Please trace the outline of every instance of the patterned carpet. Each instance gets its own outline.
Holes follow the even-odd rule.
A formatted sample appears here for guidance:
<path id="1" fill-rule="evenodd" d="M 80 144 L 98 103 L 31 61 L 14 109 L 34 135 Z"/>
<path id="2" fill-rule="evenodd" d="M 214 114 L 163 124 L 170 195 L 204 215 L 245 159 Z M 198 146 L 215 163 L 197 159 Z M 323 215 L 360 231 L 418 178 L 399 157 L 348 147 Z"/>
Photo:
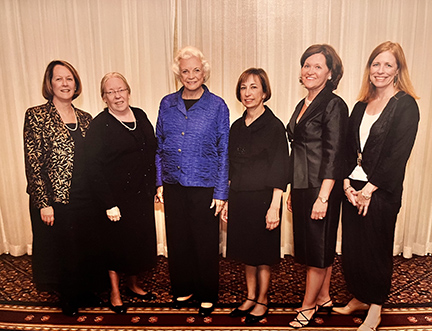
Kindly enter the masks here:
<path id="1" fill-rule="evenodd" d="M 289 329 L 288 322 L 296 316 L 293 308 L 300 306 L 305 286 L 305 268 L 293 262 L 293 258 L 288 256 L 272 269 L 272 281 L 269 295 L 270 303 L 270 314 L 261 326 L 246 326 L 242 320 L 229 318 L 227 313 L 241 302 L 245 295 L 244 272 L 242 265 L 224 258 L 220 258 L 220 284 L 219 301 L 215 313 L 204 319 L 198 316 L 195 308 L 185 308 L 179 311 L 170 309 L 171 299 L 167 259 L 160 256 L 155 271 L 141 276 L 140 281 L 144 289 L 157 293 L 157 300 L 148 304 L 124 295 L 124 301 L 130 308 L 127 315 L 120 316 L 113 313 L 106 307 L 81 310 L 78 317 L 64 317 L 58 307 L 58 296 L 52 293 L 38 292 L 33 285 L 31 275 L 31 256 L 16 257 L 0 255 L 0 330 L 93 330 L 183 330 L 187 329 L 196 330 L 206 329 L 219 330 L 252 330 L 256 328 L 272 330 Z M 432 330 L 432 257 L 415 257 L 409 260 L 399 256 L 394 258 L 394 276 L 392 280 L 392 290 L 384 311 L 380 330 Z M 313 322 L 305 330 L 356 330 L 364 315 L 347 316 L 334 315 L 317 315 Z M 334 264 L 331 288 L 331 295 L 336 306 L 344 305 L 350 298 L 344 279 L 341 264 L 341 258 L 337 257 Z M 106 301 L 108 297 L 108 290 L 100 296 Z"/>

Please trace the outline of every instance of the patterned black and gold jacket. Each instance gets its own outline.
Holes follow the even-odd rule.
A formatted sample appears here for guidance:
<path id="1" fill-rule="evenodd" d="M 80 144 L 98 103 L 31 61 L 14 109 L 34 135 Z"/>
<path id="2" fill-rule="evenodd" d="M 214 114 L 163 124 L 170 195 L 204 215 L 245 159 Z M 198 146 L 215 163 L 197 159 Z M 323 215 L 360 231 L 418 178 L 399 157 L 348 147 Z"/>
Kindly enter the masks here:
<path id="1" fill-rule="evenodd" d="M 25 166 L 27 181 L 27 192 L 30 196 L 32 207 L 40 209 L 49 206 L 54 202 L 66 204 L 69 202 L 70 189 L 73 171 L 74 149 L 74 141 L 52 102 L 48 102 L 45 104 L 30 108 L 26 112 L 24 126 L 24 148 Z M 74 107 L 77 119 L 82 136 L 84 137 L 92 118 L 90 114 Z"/>

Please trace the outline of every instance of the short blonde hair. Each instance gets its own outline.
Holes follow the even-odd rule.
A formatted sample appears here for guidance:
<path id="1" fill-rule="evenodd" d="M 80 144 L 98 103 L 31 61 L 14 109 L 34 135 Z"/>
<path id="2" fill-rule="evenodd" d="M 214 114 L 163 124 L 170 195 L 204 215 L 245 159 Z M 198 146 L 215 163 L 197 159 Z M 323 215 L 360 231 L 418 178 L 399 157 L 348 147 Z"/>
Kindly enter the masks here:
<path id="1" fill-rule="evenodd" d="M 395 57 L 398 69 L 398 73 L 394 80 L 395 88 L 412 96 L 413 98 L 418 99 L 418 97 L 415 93 L 409 74 L 404 52 L 400 44 L 389 41 L 386 41 L 377 46 L 372 52 L 368 60 L 364 71 L 362 83 L 358 98 L 359 101 L 364 102 L 370 102 L 375 96 L 376 89 L 374 85 L 370 83 L 370 68 L 375 58 L 381 53 L 389 50 Z"/>
<path id="2" fill-rule="evenodd" d="M 103 98 L 105 91 L 104 90 L 106 82 L 111 78 L 118 78 L 122 80 L 124 82 L 129 93 L 130 94 L 131 93 L 131 89 L 125 77 L 121 74 L 117 72 L 110 72 L 106 74 L 105 74 L 101 81 L 100 88 L 101 97 Z"/>
<path id="3" fill-rule="evenodd" d="M 184 47 L 178 51 L 173 63 L 172 68 L 173 71 L 177 79 L 180 80 L 180 69 L 179 65 L 181 59 L 188 59 L 195 56 L 196 57 L 201 61 L 203 69 L 204 75 L 204 83 L 207 81 L 210 75 L 210 65 L 206 59 L 205 58 L 202 52 L 197 48 L 193 46 L 188 46 Z"/>
<path id="4" fill-rule="evenodd" d="M 52 86 L 53 71 L 55 66 L 60 65 L 66 67 L 71 73 L 74 79 L 75 85 L 75 90 L 72 99 L 73 100 L 79 96 L 82 91 L 82 86 L 80 78 L 78 73 L 74 67 L 69 63 L 63 60 L 52 60 L 48 65 L 45 71 L 42 87 L 42 94 L 45 99 L 50 101 L 53 100 L 54 94 Z"/>

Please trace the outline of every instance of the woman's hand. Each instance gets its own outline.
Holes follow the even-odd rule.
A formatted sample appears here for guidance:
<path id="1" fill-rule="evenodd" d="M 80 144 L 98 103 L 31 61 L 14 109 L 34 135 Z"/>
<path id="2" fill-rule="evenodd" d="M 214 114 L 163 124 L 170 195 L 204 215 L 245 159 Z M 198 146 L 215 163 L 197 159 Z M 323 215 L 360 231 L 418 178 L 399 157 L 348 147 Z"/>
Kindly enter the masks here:
<path id="1" fill-rule="evenodd" d="M 210 209 L 214 208 L 216 205 L 215 212 L 214 216 L 217 216 L 223 209 L 226 202 L 227 201 L 217 199 L 213 199 L 211 204 Z"/>
<path id="2" fill-rule="evenodd" d="M 158 203 L 164 203 L 163 192 L 163 186 L 159 186 L 157 189 L 157 192 L 155 196 L 155 202 Z"/>
<path id="3" fill-rule="evenodd" d="M 328 201 L 324 203 L 325 202 L 322 202 L 320 197 L 318 197 L 315 202 L 313 206 L 311 215 L 311 219 L 318 220 L 323 220 L 326 215 L 327 210 L 328 206 Z"/>
<path id="4" fill-rule="evenodd" d="M 324 179 L 322 182 L 318 196 L 313 206 L 311 214 L 311 219 L 317 220 L 321 220 L 325 218 L 327 212 L 328 204 L 328 200 L 332 191 L 335 181 L 334 179 Z"/>
<path id="5" fill-rule="evenodd" d="M 54 224 L 54 210 L 52 206 L 48 206 L 48 207 L 41 208 L 40 211 L 41 218 L 44 223 L 49 226 L 53 226 Z"/>
<path id="6" fill-rule="evenodd" d="M 356 192 L 357 193 L 356 197 L 356 201 L 359 215 L 366 216 L 369 207 L 373 192 L 379 188 L 369 182 L 367 182 L 365 186 L 361 190 Z"/>
<path id="7" fill-rule="evenodd" d="M 227 201 L 224 206 L 221 212 L 220 213 L 220 218 L 223 222 L 227 223 L 228 219 L 228 201 Z"/>
<path id="8" fill-rule="evenodd" d="M 363 192 L 361 191 L 357 191 L 356 200 L 356 202 L 358 210 L 358 214 L 364 216 L 366 216 L 370 202 L 370 195 L 369 198 L 365 198 L 365 196 Z"/>
<path id="9" fill-rule="evenodd" d="M 120 220 L 121 216 L 119 208 L 116 206 L 110 209 L 106 210 L 106 213 L 110 221 L 116 222 Z"/>
<path id="10" fill-rule="evenodd" d="M 354 206 L 357 207 L 357 196 L 358 192 L 350 185 L 350 181 L 349 179 L 345 179 L 344 182 L 344 192 L 346 196 L 348 201 Z"/>
<path id="11" fill-rule="evenodd" d="M 270 206 L 270 207 L 267 212 L 266 217 L 266 229 L 270 230 L 270 231 L 278 227 L 280 220 L 279 216 L 280 214 L 280 208 Z"/>
<path id="12" fill-rule="evenodd" d="M 288 211 L 290 211 L 292 214 L 292 204 L 291 195 L 291 191 L 289 194 L 286 202 Z"/>

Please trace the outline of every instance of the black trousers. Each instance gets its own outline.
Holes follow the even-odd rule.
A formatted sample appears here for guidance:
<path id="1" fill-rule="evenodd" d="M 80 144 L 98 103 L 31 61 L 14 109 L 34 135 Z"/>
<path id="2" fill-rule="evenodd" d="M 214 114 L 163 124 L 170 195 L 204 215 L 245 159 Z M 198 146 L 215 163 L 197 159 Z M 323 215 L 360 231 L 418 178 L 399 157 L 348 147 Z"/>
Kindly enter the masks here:
<path id="1" fill-rule="evenodd" d="M 81 205 L 54 203 L 54 226 L 47 226 L 41 219 L 39 209 L 30 208 L 33 234 L 33 254 L 32 258 L 33 278 L 38 290 L 47 291 L 59 291 L 63 301 L 74 301 L 83 294 L 91 291 L 100 290 L 106 280 L 106 272 L 101 262 L 101 249 L 98 224 L 101 218 L 91 204 Z"/>
<path id="2" fill-rule="evenodd" d="M 359 300 L 366 303 L 382 305 L 390 293 L 393 264 L 393 253 L 394 233 L 397 216 L 400 208 L 400 201 L 394 202 L 390 194 L 379 189 L 373 193 L 366 216 L 359 215 L 357 208 L 347 201 L 343 201 L 342 222 L 342 253 L 344 274 L 349 291 Z M 365 185 L 365 182 L 351 180 L 351 184 L 357 191 Z"/>
<path id="3" fill-rule="evenodd" d="M 214 216 L 214 209 L 210 209 L 213 195 L 213 188 L 189 187 L 184 187 L 178 184 L 164 184 L 165 219 L 168 250 L 168 257 L 172 291 L 174 297 L 186 296 L 192 294 L 201 302 L 217 302 L 218 297 L 219 257 L 219 223 L 218 218 Z"/>

